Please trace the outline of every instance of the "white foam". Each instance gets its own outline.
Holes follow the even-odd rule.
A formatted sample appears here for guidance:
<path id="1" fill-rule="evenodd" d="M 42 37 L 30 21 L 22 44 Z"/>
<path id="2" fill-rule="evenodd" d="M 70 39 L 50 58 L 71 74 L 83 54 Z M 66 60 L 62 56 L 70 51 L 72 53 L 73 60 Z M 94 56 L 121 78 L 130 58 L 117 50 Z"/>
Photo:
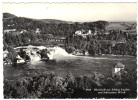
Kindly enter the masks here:
<path id="1" fill-rule="evenodd" d="M 54 49 L 52 50 L 51 50 L 49 55 L 47 55 L 51 58 L 49 59 L 55 59 L 56 61 L 63 60 L 71 59 L 68 57 L 74 56 L 72 54 L 68 54 L 63 48 L 57 46 L 52 48 Z"/>
<path id="2" fill-rule="evenodd" d="M 39 50 L 46 49 L 46 47 L 42 46 L 36 46 Z"/>
<path id="3" fill-rule="evenodd" d="M 35 52 L 37 51 L 34 51 L 32 47 L 34 47 L 29 45 L 26 50 L 26 52 L 30 58 L 32 60 L 29 62 L 33 63 L 40 60 L 41 59 L 40 56 Z"/>

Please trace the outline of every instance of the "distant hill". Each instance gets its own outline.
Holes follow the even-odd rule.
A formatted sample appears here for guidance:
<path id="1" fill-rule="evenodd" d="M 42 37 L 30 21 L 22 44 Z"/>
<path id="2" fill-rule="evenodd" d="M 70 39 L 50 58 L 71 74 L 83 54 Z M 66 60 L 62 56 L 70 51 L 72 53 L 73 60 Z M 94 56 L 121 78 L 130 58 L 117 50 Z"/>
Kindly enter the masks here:
<path id="1" fill-rule="evenodd" d="M 122 25 L 119 23 L 108 23 L 110 24 L 106 26 L 106 30 L 110 30 L 121 29 L 122 30 L 127 29 L 127 27 L 123 25 Z"/>
<path id="2" fill-rule="evenodd" d="M 42 22 L 49 23 L 74 23 L 70 21 L 66 21 L 54 19 L 41 19 Z"/>
<path id="3" fill-rule="evenodd" d="M 14 15 L 9 13 L 3 13 L 3 17 L 4 19 L 18 17 Z"/>
<path id="4" fill-rule="evenodd" d="M 137 28 L 137 24 L 135 23 L 131 25 L 130 28 L 132 29 L 136 29 Z"/>

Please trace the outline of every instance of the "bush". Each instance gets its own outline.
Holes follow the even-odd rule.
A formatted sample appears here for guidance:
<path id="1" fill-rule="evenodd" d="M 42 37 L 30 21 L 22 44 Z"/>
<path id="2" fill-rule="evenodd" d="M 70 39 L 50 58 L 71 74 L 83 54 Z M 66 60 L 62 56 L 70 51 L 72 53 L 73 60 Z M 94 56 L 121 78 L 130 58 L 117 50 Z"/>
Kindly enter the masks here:
<path id="1" fill-rule="evenodd" d="M 4 98 L 8 99 L 9 98 L 97 98 L 108 97 L 106 98 L 112 97 L 110 98 L 115 98 L 116 96 L 120 98 L 136 98 L 137 92 L 137 82 L 136 84 L 137 76 L 136 71 L 135 69 L 131 70 L 126 69 L 126 70 L 121 72 L 121 78 L 117 78 L 105 77 L 105 76 L 101 74 L 96 72 L 92 72 L 92 74 L 88 76 L 86 76 L 74 77 L 71 72 L 64 78 L 62 78 L 58 76 L 53 73 L 49 74 L 40 74 L 36 76 L 29 77 L 25 77 L 18 79 L 13 80 L 9 80 L 5 79 L 4 82 Z M 119 94 L 112 95 L 108 96 L 104 95 L 98 95 L 96 90 L 95 92 L 94 89 L 95 88 L 99 89 L 97 88 L 103 89 L 103 88 L 107 89 L 118 88 L 126 89 L 126 88 L 131 90 L 129 91 L 127 91 L 126 94 L 119 95 Z M 89 91 L 87 91 L 87 89 L 92 89 Z"/>

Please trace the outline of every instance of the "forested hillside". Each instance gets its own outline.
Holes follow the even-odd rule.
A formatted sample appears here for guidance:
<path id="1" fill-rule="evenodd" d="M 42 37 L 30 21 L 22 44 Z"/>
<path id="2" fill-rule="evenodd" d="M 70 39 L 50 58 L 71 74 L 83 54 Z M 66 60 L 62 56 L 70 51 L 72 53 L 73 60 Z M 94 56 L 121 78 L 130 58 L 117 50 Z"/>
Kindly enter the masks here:
<path id="1" fill-rule="evenodd" d="M 4 43 L 4 47 L 11 46 L 15 46 L 24 45 L 24 44 L 36 42 L 38 40 L 42 40 L 41 42 L 46 39 L 49 35 L 50 34 L 54 36 L 60 36 L 66 37 L 71 35 L 77 30 L 83 29 L 88 30 L 92 30 L 94 32 L 95 30 L 99 30 L 100 32 L 104 32 L 105 30 L 105 26 L 108 25 L 108 22 L 104 21 L 89 22 L 81 23 L 76 22 L 71 24 L 67 23 L 59 23 L 59 19 L 57 24 L 53 22 L 58 20 L 55 20 L 54 19 L 52 23 L 48 23 L 44 21 L 40 20 L 33 19 L 21 17 L 17 17 L 5 19 L 5 14 L 3 14 L 3 30 L 4 35 L 3 38 Z M 40 33 L 38 34 L 36 34 L 36 30 L 39 29 Z M 6 31 L 10 29 L 15 29 L 15 31 Z M 61 22 L 63 22 L 62 20 Z"/>
<path id="2" fill-rule="evenodd" d="M 3 13 L 3 19 L 10 18 L 11 18 L 18 17 L 14 15 L 9 13 Z"/>
<path id="3" fill-rule="evenodd" d="M 85 52 L 87 52 L 91 55 L 96 55 L 107 54 L 124 55 L 129 55 L 136 56 L 136 40 L 137 42 L 136 34 L 131 35 L 131 34 L 124 32 L 120 30 L 113 30 L 108 32 L 110 33 L 108 34 L 101 34 L 98 30 L 97 35 L 94 35 L 95 33 L 88 35 L 84 38 L 83 34 L 81 35 L 75 35 L 73 34 L 68 37 L 67 36 L 65 48 L 68 53 L 75 53 L 75 55 L 78 51 L 84 54 L 85 56 Z M 85 34 L 87 34 L 86 32 Z"/>
<path id="4" fill-rule="evenodd" d="M 99 30 L 98 29 L 104 30 L 106 24 L 107 26 L 108 24 L 108 22 L 104 21 L 89 22 L 81 23 L 76 22 L 74 23 L 69 24 L 68 22 L 56 20 L 49 19 L 49 21 L 45 19 L 41 20 L 27 18 L 21 17 L 14 17 L 16 18 L 11 18 L 7 19 L 3 18 L 3 27 L 4 31 L 6 29 L 24 29 L 28 31 L 32 30 L 36 30 L 36 28 L 39 28 L 41 30 L 41 34 L 50 34 L 64 36 L 69 36 L 67 35 L 71 34 L 77 30 L 82 29 L 87 29 L 87 30 L 89 29 L 94 31 L 95 29 Z M 2 15 L 5 16 L 5 13 Z"/>

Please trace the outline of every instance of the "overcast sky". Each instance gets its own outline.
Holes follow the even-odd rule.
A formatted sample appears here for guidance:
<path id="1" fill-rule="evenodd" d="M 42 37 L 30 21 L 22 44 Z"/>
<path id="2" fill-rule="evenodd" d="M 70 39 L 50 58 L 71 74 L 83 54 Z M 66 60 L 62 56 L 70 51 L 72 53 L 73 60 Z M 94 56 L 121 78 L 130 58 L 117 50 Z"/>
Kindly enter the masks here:
<path id="1" fill-rule="evenodd" d="M 70 21 L 76 21 L 80 22 L 91 21 L 103 20 L 110 21 L 136 21 L 136 10 L 137 4 L 135 3 L 25 3 L 3 3 L 3 5 L 2 9 L 3 13 L 7 12 L 15 15 L 21 17 L 25 17 L 39 19 L 56 19 Z"/>

